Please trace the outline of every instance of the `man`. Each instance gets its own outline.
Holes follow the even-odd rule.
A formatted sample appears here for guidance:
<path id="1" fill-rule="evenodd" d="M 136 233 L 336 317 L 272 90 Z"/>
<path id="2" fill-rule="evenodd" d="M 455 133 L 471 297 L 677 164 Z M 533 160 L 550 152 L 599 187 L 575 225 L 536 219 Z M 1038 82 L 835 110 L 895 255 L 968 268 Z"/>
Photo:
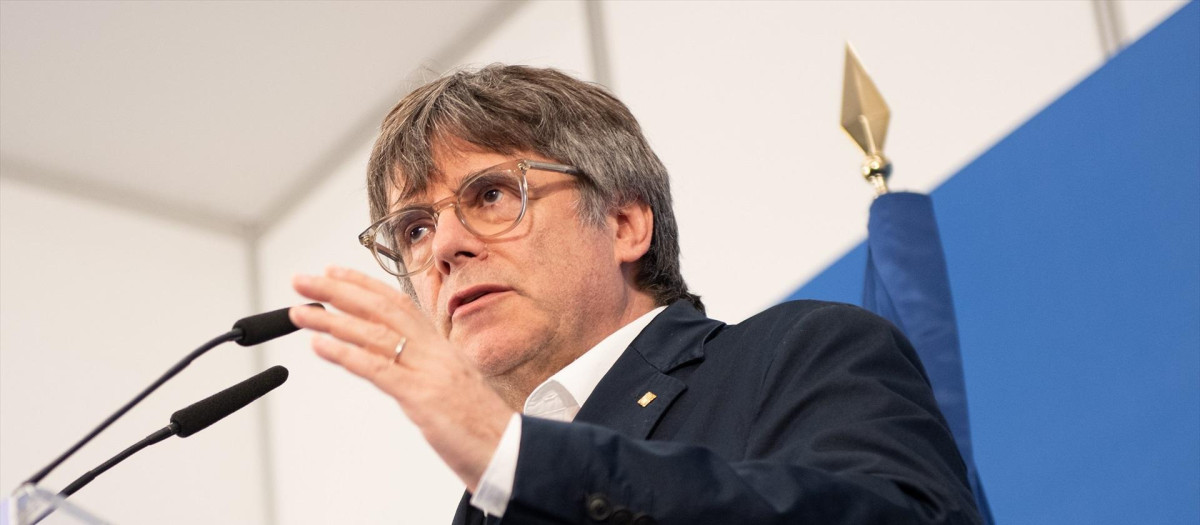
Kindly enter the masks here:
<path id="1" fill-rule="evenodd" d="M 924 523 L 978 523 L 961 460 L 910 345 L 890 324 L 850 306 L 804 301 L 777 306 L 735 326 L 708 319 L 679 273 L 677 236 L 666 173 L 625 106 L 604 90 L 554 71 L 494 65 L 477 72 L 459 72 L 422 86 L 402 100 L 385 119 L 369 163 L 368 186 L 374 224 L 359 237 L 388 273 L 398 276 L 407 294 L 356 272 L 332 267 L 324 276 L 297 276 L 293 285 L 301 295 L 336 306 L 342 314 L 310 308 L 292 309 L 295 323 L 333 336 L 313 339 L 317 354 L 368 380 L 395 399 L 435 450 L 468 487 L 454 523 Z"/>

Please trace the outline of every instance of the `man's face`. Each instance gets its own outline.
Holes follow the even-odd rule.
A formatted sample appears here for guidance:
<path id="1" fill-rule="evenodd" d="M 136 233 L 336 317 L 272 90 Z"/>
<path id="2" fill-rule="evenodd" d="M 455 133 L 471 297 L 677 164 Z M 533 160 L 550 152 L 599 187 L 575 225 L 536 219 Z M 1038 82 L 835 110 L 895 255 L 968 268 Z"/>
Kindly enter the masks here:
<path id="1" fill-rule="evenodd" d="M 448 339 L 478 366 L 498 386 L 539 381 L 561 368 L 619 327 L 624 280 L 614 249 L 612 227 L 586 225 L 577 212 L 580 195 L 574 176 L 553 172 L 530 170 L 527 177 L 530 195 L 525 216 L 514 230 L 494 238 L 481 239 L 466 229 L 449 207 L 441 212 L 432 242 L 434 259 L 432 267 L 410 278 L 422 309 Z M 452 195 L 465 175 L 518 158 L 556 162 L 533 154 L 509 155 L 441 147 L 435 156 L 441 177 L 428 193 L 401 205 L 434 202 Z"/>

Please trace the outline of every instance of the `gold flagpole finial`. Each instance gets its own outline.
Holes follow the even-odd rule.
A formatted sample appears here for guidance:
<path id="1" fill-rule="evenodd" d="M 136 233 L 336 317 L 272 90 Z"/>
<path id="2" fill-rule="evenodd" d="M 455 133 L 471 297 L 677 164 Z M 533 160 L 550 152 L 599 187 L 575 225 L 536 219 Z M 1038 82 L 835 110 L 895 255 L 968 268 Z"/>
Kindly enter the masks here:
<path id="1" fill-rule="evenodd" d="M 891 162 L 884 156 L 883 151 L 890 115 L 887 105 L 871 79 L 864 69 L 851 45 L 847 42 L 846 46 L 841 124 L 843 128 L 863 151 L 866 157 L 862 165 L 862 174 L 875 189 L 877 195 L 888 193 L 887 180 L 891 172 Z"/>

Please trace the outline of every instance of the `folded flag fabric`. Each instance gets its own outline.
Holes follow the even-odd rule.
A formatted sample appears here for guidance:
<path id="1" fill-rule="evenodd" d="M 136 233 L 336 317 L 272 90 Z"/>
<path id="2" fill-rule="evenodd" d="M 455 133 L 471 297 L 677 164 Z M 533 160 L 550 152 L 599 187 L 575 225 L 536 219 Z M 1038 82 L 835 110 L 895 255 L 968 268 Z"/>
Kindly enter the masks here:
<path id="1" fill-rule="evenodd" d="M 950 288 L 946 263 L 930 197 L 922 194 L 898 192 L 881 195 L 872 204 L 868 223 L 867 260 L 863 292 L 863 307 L 891 321 L 910 339 L 928 373 L 937 402 L 947 421 L 965 462 L 969 481 L 985 524 L 994 523 L 973 458 L 959 337 Z"/>

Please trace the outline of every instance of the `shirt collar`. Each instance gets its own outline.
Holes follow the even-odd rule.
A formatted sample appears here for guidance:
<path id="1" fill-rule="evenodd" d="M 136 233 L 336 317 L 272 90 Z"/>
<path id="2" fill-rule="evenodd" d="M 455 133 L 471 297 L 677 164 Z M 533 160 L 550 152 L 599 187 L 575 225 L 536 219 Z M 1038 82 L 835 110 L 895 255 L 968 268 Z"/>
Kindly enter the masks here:
<path id="1" fill-rule="evenodd" d="M 526 400 L 523 411 L 527 415 L 563 421 L 571 421 L 600 381 L 630 344 L 652 320 L 667 307 L 661 306 L 648 312 L 614 332 L 535 388 Z"/>

